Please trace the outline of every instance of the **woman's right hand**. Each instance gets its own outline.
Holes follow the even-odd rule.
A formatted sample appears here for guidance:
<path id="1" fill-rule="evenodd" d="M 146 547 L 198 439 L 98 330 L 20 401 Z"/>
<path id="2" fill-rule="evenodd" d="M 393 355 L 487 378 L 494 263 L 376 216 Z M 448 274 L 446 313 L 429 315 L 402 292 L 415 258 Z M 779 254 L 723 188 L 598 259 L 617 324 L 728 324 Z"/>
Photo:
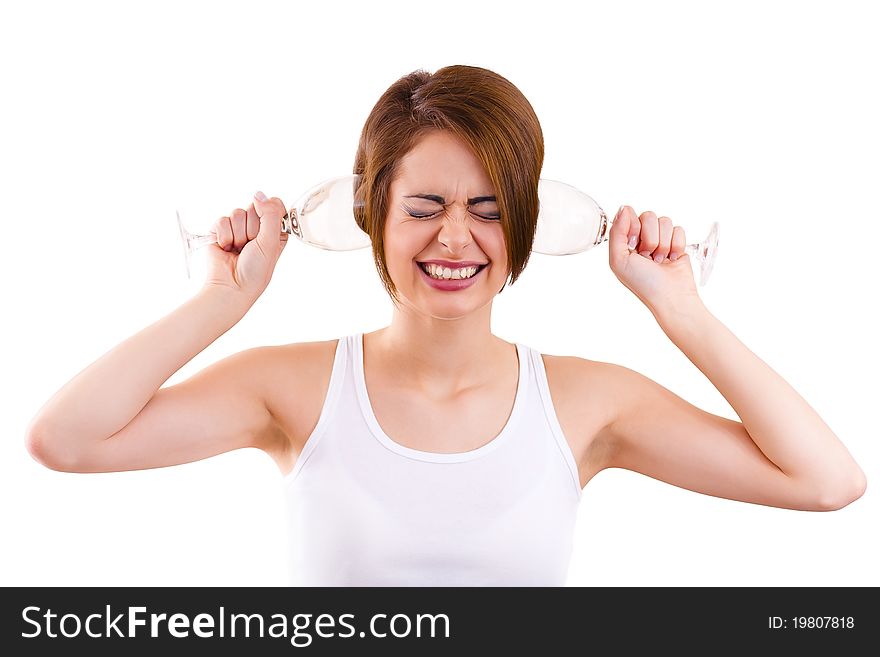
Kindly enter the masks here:
<path id="1" fill-rule="evenodd" d="M 276 263 L 288 240 L 289 235 L 281 231 L 281 219 L 286 211 L 282 201 L 275 197 L 267 199 L 260 191 L 254 195 L 254 202 L 246 210 L 239 208 L 232 211 L 229 216 L 221 217 L 213 226 L 210 232 L 217 236 L 217 242 L 208 246 L 206 287 L 223 287 L 242 293 L 246 299 L 254 301 L 260 296 L 269 284 Z"/>

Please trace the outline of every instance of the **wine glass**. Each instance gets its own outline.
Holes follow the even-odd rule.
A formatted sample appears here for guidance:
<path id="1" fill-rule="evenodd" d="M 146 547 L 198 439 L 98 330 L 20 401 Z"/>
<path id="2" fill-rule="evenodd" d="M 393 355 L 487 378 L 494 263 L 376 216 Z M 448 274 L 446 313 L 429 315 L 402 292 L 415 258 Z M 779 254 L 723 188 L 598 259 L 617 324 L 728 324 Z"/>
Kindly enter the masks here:
<path id="1" fill-rule="evenodd" d="M 354 202 L 354 192 L 359 176 L 349 175 L 326 180 L 307 190 L 281 218 L 281 232 L 293 235 L 307 244 L 328 250 L 341 251 L 360 249 L 371 245 L 370 237 L 357 226 L 353 212 L 355 207 L 364 205 L 361 201 Z M 187 276 L 191 276 L 191 254 L 197 249 L 217 242 L 217 237 L 212 231 L 207 234 L 192 234 L 185 227 L 177 211 L 177 221 L 183 245 Z"/>
<path id="2" fill-rule="evenodd" d="M 359 228 L 354 217 L 354 209 L 364 204 L 354 198 L 359 175 L 346 175 L 324 181 L 306 190 L 281 219 L 281 231 L 294 236 L 306 244 L 333 251 L 348 251 L 371 246 L 370 236 Z M 562 182 L 541 178 L 538 185 L 539 211 L 532 251 L 547 255 L 566 255 L 580 253 L 607 241 L 613 220 L 609 221 L 603 209 L 589 196 L 576 188 Z M 714 221 L 706 238 L 697 243 L 686 245 L 685 250 L 700 267 L 700 286 L 705 285 L 712 271 L 718 250 L 719 224 Z M 185 230 L 178 211 L 177 220 L 183 244 L 187 276 L 189 276 L 192 251 L 217 241 L 216 234 L 197 235 Z"/>
<path id="3" fill-rule="evenodd" d="M 538 185 L 539 213 L 532 251 L 550 255 L 565 255 L 583 252 L 608 240 L 613 219 L 609 220 L 604 211 L 595 200 L 577 188 L 562 182 L 541 178 Z M 697 262 L 700 271 L 699 286 L 705 285 L 711 275 L 718 250 L 720 227 L 718 222 L 713 222 L 706 237 L 699 242 L 686 245 L 685 252 L 690 256 L 692 263 Z"/>

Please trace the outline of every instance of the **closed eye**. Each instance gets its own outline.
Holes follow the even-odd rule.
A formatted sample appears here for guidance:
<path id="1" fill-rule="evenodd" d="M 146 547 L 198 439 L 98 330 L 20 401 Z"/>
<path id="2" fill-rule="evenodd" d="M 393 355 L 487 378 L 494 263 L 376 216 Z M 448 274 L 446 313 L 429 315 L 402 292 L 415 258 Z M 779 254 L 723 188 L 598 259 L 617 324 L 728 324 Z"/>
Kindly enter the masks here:
<path id="1" fill-rule="evenodd" d="M 411 217 L 419 219 L 426 219 L 431 218 L 437 215 L 443 211 L 439 211 L 434 213 L 421 214 L 415 213 L 411 211 L 406 211 Z M 474 213 L 469 213 L 483 220 L 491 221 L 495 221 L 500 220 L 500 215 L 488 216 L 478 214 Z"/>

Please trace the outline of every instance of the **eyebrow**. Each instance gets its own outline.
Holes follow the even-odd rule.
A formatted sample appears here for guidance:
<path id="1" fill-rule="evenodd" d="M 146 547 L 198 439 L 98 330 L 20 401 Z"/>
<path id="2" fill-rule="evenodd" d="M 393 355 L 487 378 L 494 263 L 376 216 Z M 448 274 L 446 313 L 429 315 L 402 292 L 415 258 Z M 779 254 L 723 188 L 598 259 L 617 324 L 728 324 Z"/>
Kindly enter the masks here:
<path id="1" fill-rule="evenodd" d="M 420 198 L 436 202 L 442 205 L 446 204 L 445 198 L 439 195 L 427 194 L 418 194 L 406 196 L 403 198 Z M 496 202 L 496 196 L 492 195 L 493 196 L 480 196 L 468 199 L 468 205 L 472 205 L 483 202 L 489 201 Z"/>

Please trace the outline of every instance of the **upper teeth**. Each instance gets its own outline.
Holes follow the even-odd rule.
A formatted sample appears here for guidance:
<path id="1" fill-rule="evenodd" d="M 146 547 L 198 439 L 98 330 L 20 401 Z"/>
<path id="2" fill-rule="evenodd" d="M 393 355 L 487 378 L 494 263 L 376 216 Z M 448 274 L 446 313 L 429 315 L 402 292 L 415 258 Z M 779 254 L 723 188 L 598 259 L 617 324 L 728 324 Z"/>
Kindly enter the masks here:
<path id="1" fill-rule="evenodd" d="M 447 279 L 464 279 L 469 278 L 475 274 L 478 268 L 477 266 L 454 269 L 433 264 L 425 263 L 423 268 L 433 277 Z"/>

